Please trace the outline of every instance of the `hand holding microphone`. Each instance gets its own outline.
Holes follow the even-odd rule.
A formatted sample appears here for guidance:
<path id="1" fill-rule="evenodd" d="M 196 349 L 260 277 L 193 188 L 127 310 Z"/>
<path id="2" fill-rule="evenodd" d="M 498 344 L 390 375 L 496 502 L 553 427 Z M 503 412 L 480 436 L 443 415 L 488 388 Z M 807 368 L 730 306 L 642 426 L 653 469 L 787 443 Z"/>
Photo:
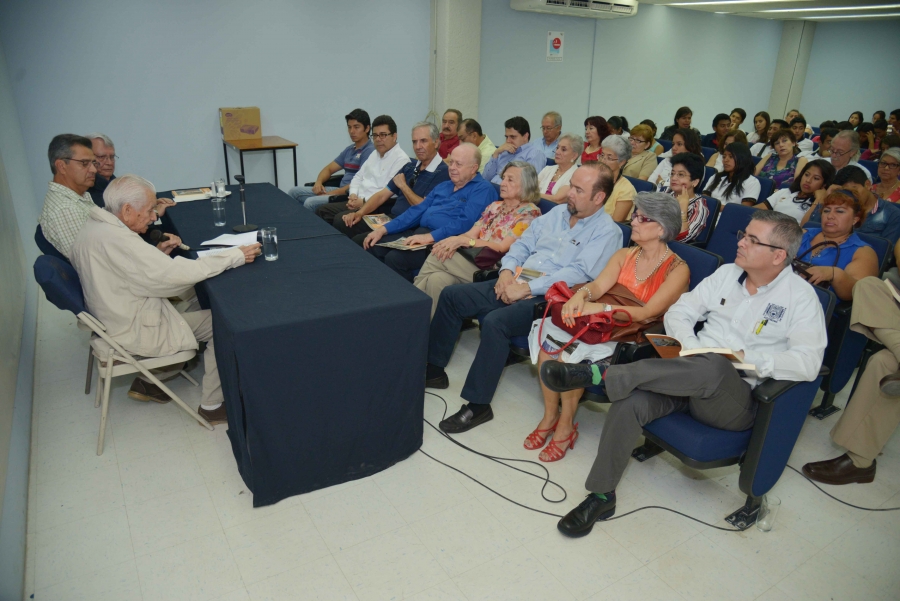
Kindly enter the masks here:
<path id="1" fill-rule="evenodd" d="M 149 237 L 152 243 L 163 252 L 168 255 L 176 248 L 186 251 L 192 250 L 191 248 L 183 243 L 179 237 L 174 235 L 168 235 L 159 230 L 152 230 L 149 235 Z"/>

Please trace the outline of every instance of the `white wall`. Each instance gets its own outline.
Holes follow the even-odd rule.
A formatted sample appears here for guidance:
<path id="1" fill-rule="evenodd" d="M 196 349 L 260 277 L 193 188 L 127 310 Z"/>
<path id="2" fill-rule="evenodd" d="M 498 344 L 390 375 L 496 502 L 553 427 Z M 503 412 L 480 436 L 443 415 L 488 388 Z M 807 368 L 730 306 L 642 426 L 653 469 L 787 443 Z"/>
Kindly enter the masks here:
<path id="1" fill-rule="evenodd" d="M 900 20 L 860 22 L 818 22 L 806 77 L 800 110 L 811 124 L 816 125 L 827 119 L 844 120 L 855 110 L 863 111 L 867 122 L 875 110 L 883 110 L 887 113 L 900 107 L 900 78 L 896 64 L 900 56 Z"/>
<path id="2" fill-rule="evenodd" d="M 711 131 L 711 122 L 715 114 L 741 106 L 751 115 L 767 108 L 781 36 L 781 22 L 739 17 L 642 4 L 636 17 L 608 20 L 553 16 L 510 10 L 508 0 L 483 0 L 480 120 L 492 137 L 503 133 L 502 120 L 520 113 L 536 128 L 542 113 L 555 108 L 563 114 L 564 130 L 583 131 L 582 123 L 588 115 L 624 115 L 632 125 L 650 117 L 661 128 L 671 123 L 676 109 L 686 104 L 694 110 L 694 126 L 704 133 Z M 564 63 L 546 63 L 545 39 L 549 30 L 565 31 Z"/>
<path id="3" fill-rule="evenodd" d="M 123 0 L 81 0 L 77 2 L 12 0 L 0 3 L 0 38 L 5 49 L 35 187 L 42 195 L 50 176 L 45 150 L 53 134 L 103 131 L 117 143 L 118 173 L 136 172 L 149 178 L 160 190 L 202 184 L 225 174 L 217 107 L 255 105 L 261 108 L 263 134 L 280 135 L 298 143 L 300 183 L 311 180 L 348 142 L 343 116 L 356 106 L 366 109 L 372 118 L 386 112 L 397 120 L 402 146 L 411 152 L 408 129 L 427 114 L 430 31 L 430 3 L 414 0 L 321 2 L 317 0 L 262 2 L 196 0 L 191 2 Z M 245 154 L 248 181 L 274 181 L 270 153 Z M 293 182 L 290 151 L 279 151 L 279 184 L 286 190 Z"/>

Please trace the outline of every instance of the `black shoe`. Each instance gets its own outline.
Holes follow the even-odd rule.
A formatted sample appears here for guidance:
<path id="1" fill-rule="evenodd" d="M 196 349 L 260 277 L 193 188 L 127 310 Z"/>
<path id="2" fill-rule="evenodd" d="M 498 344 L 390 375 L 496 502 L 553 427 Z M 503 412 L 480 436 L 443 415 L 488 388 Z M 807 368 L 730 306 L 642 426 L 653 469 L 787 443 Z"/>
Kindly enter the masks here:
<path id="1" fill-rule="evenodd" d="M 425 386 L 429 388 L 442 389 L 447 389 L 449 386 L 449 379 L 443 368 L 428 363 L 426 367 Z"/>
<path id="2" fill-rule="evenodd" d="M 490 405 L 487 405 L 487 409 L 476 414 L 470 409 L 468 405 L 463 405 L 457 413 L 443 420 L 439 423 L 439 427 L 444 433 L 452 434 L 463 433 L 493 419 L 493 414 Z"/>
<path id="3" fill-rule="evenodd" d="M 585 500 L 558 522 L 557 527 L 560 532 L 566 536 L 575 538 L 584 536 L 590 533 L 594 524 L 598 520 L 606 519 L 614 515 L 616 499 L 614 493 L 606 493 L 607 500 L 603 500 L 592 493 L 587 495 Z"/>
<path id="4" fill-rule="evenodd" d="M 135 378 L 129 391 L 126 395 L 135 400 L 146 402 L 150 401 L 162 404 L 170 402 L 171 398 L 161 389 L 153 383 L 143 381 L 139 378 Z"/>
<path id="5" fill-rule="evenodd" d="M 561 392 L 593 386 L 593 372 L 590 364 L 569 364 L 556 361 L 545 361 L 542 365 L 540 371 L 540 377 L 545 386 L 555 392 Z M 606 365 L 598 365 L 602 375 L 605 371 Z"/>

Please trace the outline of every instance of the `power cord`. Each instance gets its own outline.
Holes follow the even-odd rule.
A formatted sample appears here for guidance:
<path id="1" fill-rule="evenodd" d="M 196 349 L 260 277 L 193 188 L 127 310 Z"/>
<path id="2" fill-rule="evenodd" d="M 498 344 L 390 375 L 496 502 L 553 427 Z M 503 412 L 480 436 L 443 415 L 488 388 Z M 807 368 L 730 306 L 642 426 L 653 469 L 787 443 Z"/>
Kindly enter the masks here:
<path id="1" fill-rule="evenodd" d="M 786 466 L 801 476 L 821 492 L 832 499 L 840 503 L 856 509 L 875 512 L 895 511 L 900 510 L 900 507 L 886 508 L 871 508 L 858 506 L 842 500 L 834 496 L 823 489 L 819 485 L 797 469 L 790 465 Z"/>

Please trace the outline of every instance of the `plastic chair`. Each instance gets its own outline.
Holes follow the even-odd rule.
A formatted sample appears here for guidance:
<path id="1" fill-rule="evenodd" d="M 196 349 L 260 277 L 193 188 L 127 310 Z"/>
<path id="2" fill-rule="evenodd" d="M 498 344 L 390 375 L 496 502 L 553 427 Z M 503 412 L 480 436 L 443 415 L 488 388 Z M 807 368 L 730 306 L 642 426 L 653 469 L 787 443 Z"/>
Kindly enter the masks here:
<path id="1" fill-rule="evenodd" d="M 631 182 L 635 189 L 638 193 L 643 192 L 652 192 L 656 191 L 656 186 L 650 182 L 636 178 L 625 176 L 628 181 Z"/>
<path id="2" fill-rule="evenodd" d="M 674 413 L 644 425 L 645 444 L 635 449 L 632 456 L 642 462 L 664 451 L 670 452 L 683 463 L 695 469 L 709 469 L 737 464 L 741 466 L 740 470 L 739 489 L 747 495 L 745 505 L 724 519 L 730 523 L 742 528 L 755 522 L 762 498 L 777 482 L 784 470 L 826 369 L 812 382 L 795 382 L 770 379 L 764 381 L 753 390 L 753 397 L 758 404 L 757 414 L 753 428 L 740 432 L 726 431 L 701 424 L 686 413 Z M 834 294 L 827 290 L 815 288 L 828 324 L 836 301 Z"/>
<path id="3" fill-rule="evenodd" d="M 87 311 L 78 274 L 71 265 L 50 256 L 44 255 L 37 258 L 34 265 L 34 275 L 49 301 L 61 310 L 69 310 L 95 334 L 90 343 L 93 355 L 98 361 L 98 383 L 95 407 L 102 407 L 97 449 L 97 455 L 102 455 L 112 378 L 121 375 L 140 373 L 160 388 L 185 411 L 210 431 L 212 426 L 153 374 L 150 370 L 186 362 L 196 355 L 196 350 L 188 350 L 162 357 L 134 357 L 107 335 L 105 326 Z M 183 376 L 195 385 L 200 385 L 185 372 L 180 371 Z"/>
<path id="4" fill-rule="evenodd" d="M 754 176 L 760 184 L 760 194 L 758 200 L 759 202 L 763 202 L 769 198 L 773 192 L 775 188 L 774 180 Z"/>
<path id="5" fill-rule="evenodd" d="M 722 257 L 724 263 L 733 263 L 736 255 L 737 247 L 736 237 L 737 231 L 746 229 L 756 209 L 735 203 L 729 203 L 724 206 L 714 230 L 706 245 L 705 249 Z"/>
<path id="6" fill-rule="evenodd" d="M 696 238 L 688 244 L 702 248 L 706 246 L 712 235 L 717 222 L 721 205 L 720 200 L 704 195 L 702 196 L 706 201 L 709 213 L 708 214 L 704 228 Z"/>

